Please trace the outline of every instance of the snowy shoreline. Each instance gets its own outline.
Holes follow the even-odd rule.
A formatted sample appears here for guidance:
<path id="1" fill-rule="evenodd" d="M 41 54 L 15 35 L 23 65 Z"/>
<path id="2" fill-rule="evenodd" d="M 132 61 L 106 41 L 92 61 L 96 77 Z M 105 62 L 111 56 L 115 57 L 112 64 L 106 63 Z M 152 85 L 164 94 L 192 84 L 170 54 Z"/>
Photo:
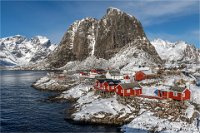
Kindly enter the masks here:
<path id="1" fill-rule="evenodd" d="M 140 97 L 135 97 L 127 98 L 119 96 L 113 93 L 109 95 L 100 93 L 94 89 L 92 84 L 88 81 L 79 82 L 75 82 L 74 82 L 73 86 L 70 86 L 58 96 L 57 95 L 56 100 L 60 100 L 64 99 L 73 104 L 71 108 L 68 109 L 69 113 L 66 113 L 66 120 L 72 120 L 76 124 L 101 124 L 116 125 L 121 126 L 121 130 L 124 132 L 132 132 L 138 129 L 143 131 L 166 132 L 190 132 L 199 133 L 200 127 L 197 127 L 197 120 L 199 112 L 199 100 L 200 88 L 193 85 L 191 85 L 191 91 L 194 93 L 192 97 L 191 101 L 182 102 L 171 100 L 163 100 L 151 99 Z M 53 90 L 47 87 L 50 85 L 61 85 L 54 79 L 46 76 L 34 83 L 38 86 L 42 86 L 44 90 L 48 89 Z M 144 93 L 151 91 L 155 86 L 150 87 L 144 86 Z M 78 79 L 72 78 L 74 81 Z"/>
<path id="2" fill-rule="evenodd" d="M 159 113 L 163 113 L 159 111 L 155 113 L 159 114 L 156 116 L 152 115 L 152 112 L 149 112 L 148 107 L 144 110 L 144 106 L 138 110 L 130 105 L 126 105 L 126 103 L 123 104 L 119 102 L 115 94 L 110 97 L 102 97 L 91 90 L 86 94 L 84 94 L 80 92 L 78 96 L 73 94 L 74 90 L 78 90 L 82 88 L 83 90 L 83 86 L 79 85 L 74 87 L 69 90 L 62 93 L 58 98 L 63 98 L 70 99 L 73 95 L 78 99 L 76 103 L 74 104 L 73 108 L 73 112 L 71 112 L 71 114 L 70 119 L 74 120 L 76 122 L 81 123 L 79 122 L 88 123 L 105 124 L 118 125 L 122 126 L 122 130 L 128 131 L 130 130 L 130 132 L 136 129 L 143 129 L 149 131 L 153 130 L 156 131 L 161 131 L 165 129 L 164 126 L 166 123 L 170 126 L 165 130 L 169 132 L 174 132 L 182 129 L 181 125 L 178 124 L 183 123 L 186 127 L 188 126 L 192 128 L 188 129 L 184 128 L 182 132 L 198 132 L 198 128 L 196 127 L 195 118 L 189 119 L 193 116 L 188 116 L 191 117 L 186 120 L 190 122 L 189 123 L 181 120 L 176 121 L 176 119 L 174 122 L 167 119 L 169 117 L 164 118 L 160 118 Z M 134 99 L 137 101 L 142 100 L 141 104 L 148 104 L 148 102 L 155 102 L 160 106 L 158 106 L 154 104 L 151 105 L 152 110 L 166 104 L 166 108 L 169 105 L 165 103 L 171 102 L 174 102 L 174 104 L 178 104 L 177 108 L 180 108 L 182 105 L 178 103 L 180 102 L 168 101 L 163 100 L 163 104 L 159 104 L 160 101 L 154 99 L 136 98 Z M 187 103 L 182 107 L 186 110 L 194 106 L 189 103 Z M 157 122 L 151 124 L 151 122 L 145 119 L 153 119 L 157 120 Z M 172 114 L 178 115 L 169 108 L 167 111 Z M 175 127 L 174 128 L 173 123 L 180 125 L 178 126 L 180 127 Z M 138 113 L 137 115 L 133 115 L 133 111 Z M 131 129 L 129 128 L 130 126 L 135 129 L 129 130 Z M 135 122 L 136 120 L 138 121 L 132 125 L 131 123 Z M 155 128 L 156 126 L 161 127 L 159 128 Z M 117 115 L 117 113 L 121 114 L 122 115 Z M 135 124 L 140 123 L 139 125 Z M 180 115 L 180 116 L 184 114 L 184 113 Z M 122 118 L 118 120 L 118 118 Z M 140 124 L 143 123 L 142 126 Z M 147 127 L 144 126 L 147 125 Z M 109 108 L 104 108 L 107 107 Z"/>

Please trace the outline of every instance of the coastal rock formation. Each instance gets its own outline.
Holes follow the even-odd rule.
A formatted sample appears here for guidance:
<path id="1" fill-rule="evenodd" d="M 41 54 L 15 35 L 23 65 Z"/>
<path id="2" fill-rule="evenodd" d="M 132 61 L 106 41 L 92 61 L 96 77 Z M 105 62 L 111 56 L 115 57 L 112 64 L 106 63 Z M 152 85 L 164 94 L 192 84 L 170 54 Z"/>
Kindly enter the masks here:
<path id="1" fill-rule="evenodd" d="M 127 14 L 115 8 L 108 8 L 107 12 L 103 18 L 99 20 L 92 18 L 87 18 L 77 21 L 72 24 L 64 35 L 58 47 L 54 53 L 49 56 L 48 61 L 51 67 L 61 67 L 68 63 L 68 62 L 77 60 L 81 61 L 85 59 L 90 56 L 94 56 L 98 58 L 102 58 L 107 60 L 111 58 L 121 50 L 121 49 L 129 47 L 133 47 L 141 51 L 137 54 L 141 54 L 146 53 L 149 58 L 151 58 L 152 62 L 159 64 L 163 62 L 158 55 L 155 49 L 151 44 L 147 38 L 142 27 L 141 23 L 133 16 Z"/>

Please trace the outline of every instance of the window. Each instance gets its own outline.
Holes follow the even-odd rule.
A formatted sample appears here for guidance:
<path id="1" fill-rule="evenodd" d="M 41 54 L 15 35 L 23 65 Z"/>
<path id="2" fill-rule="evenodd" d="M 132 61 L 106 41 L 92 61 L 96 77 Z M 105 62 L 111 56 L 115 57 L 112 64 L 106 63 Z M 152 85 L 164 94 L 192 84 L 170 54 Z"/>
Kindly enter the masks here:
<path id="1" fill-rule="evenodd" d="M 121 93 L 124 93 L 124 90 L 122 88 Z"/>
<path id="2" fill-rule="evenodd" d="M 130 89 L 129 90 L 128 88 L 127 93 L 130 93 Z"/>
<path id="3" fill-rule="evenodd" d="M 182 97 L 185 97 L 185 93 L 182 93 Z"/>
<path id="4" fill-rule="evenodd" d="M 175 95 L 173 96 L 178 96 L 178 93 L 176 92 L 172 93 Z"/>
<path id="5" fill-rule="evenodd" d="M 111 89 L 114 90 L 114 86 L 112 86 Z"/>
<path id="6" fill-rule="evenodd" d="M 116 92 L 118 92 L 118 89 L 116 89 Z"/>

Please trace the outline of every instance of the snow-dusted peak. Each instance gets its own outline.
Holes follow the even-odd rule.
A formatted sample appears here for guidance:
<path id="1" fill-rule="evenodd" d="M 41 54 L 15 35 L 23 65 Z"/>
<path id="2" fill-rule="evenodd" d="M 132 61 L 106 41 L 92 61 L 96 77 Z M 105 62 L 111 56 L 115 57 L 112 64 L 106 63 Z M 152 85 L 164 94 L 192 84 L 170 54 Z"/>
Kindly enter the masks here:
<path id="1" fill-rule="evenodd" d="M 124 12 L 117 8 L 111 7 L 107 9 L 107 15 L 114 15 L 115 14 L 119 15 L 126 14 Z"/>
<path id="2" fill-rule="evenodd" d="M 167 47 L 165 48 L 174 47 L 172 48 L 177 47 L 182 47 L 184 50 L 186 46 L 190 44 L 186 44 L 186 42 L 182 41 L 172 42 L 167 40 L 157 39 L 156 39 L 150 42 L 155 46 L 153 47 Z"/>
<path id="3" fill-rule="evenodd" d="M 50 41 L 47 37 L 41 36 L 36 36 L 32 39 L 38 40 L 40 44 L 45 44 L 49 42 Z"/>
<path id="4" fill-rule="evenodd" d="M 197 63 L 199 62 L 200 54 L 197 48 L 196 48 L 192 45 L 185 43 L 187 42 L 182 41 L 172 42 L 160 39 L 156 39 L 150 42 L 152 43 L 152 44 L 155 48 L 159 55 L 162 59 L 167 61 L 167 63 L 190 62 Z"/>
<path id="5" fill-rule="evenodd" d="M 43 36 L 37 36 L 30 39 L 20 35 L 14 35 L 16 36 L 12 36 L 3 38 L 0 39 L 0 50 L 1 48 L 0 57 L 0 65 L 22 65 L 30 63 L 30 62 L 33 63 L 40 61 L 43 59 L 55 49 L 56 45 L 52 44 L 48 38 Z"/>
<path id="6" fill-rule="evenodd" d="M 114 12 L 112 11 L 123 12 L 119 9 L 114 7 L 109 7 L 107 10 L 107 12 Z"/>
<path id="7" fill-rule="evenodd" d="M 26 37 L 19 35 L 14 35 L 16 36 L 5 37 L 0 39 L 0 42 L 3 42 L 5 44 L 11 44 L 16 43 L 14 44 L 19 44 L 24 41 L 29 39 L 26 38 Z"/>
<path id="8" fill-rule="evenodd" d="M 117 8 L 113 7 L 109 7 L 107 10 L 107 15 L 114 14 L 120 15 L 124 14 L 130 17 L 134 17 L 133 16 L 124 12 Z"/>

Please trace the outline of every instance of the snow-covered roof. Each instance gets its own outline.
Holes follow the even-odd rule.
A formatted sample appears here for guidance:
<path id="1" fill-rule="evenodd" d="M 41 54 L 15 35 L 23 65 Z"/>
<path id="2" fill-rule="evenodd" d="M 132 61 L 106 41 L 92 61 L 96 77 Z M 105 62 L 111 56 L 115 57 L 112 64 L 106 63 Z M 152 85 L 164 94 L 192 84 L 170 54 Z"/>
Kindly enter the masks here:
<path id="1" fill-rule="evenodd" d="M 119 80 L 110 80 L 106 81 L 110 86 L 119 84 L 121 81 Z"/>
<path id="2" fill-rule="evenodd" d="M 135 87 L 140 87 L 138 88 L 142 87 L 136 82 L 132 83 L 124 83 L 119 85 L 121 85 L 123 89 L 127 89 L 134 88 L 135 90 Z"/>
<path id="3" fill-rule="evenodd" d="M 165 91 L 170 91 L 183 92 L 186 88 L 186 87 L 172 86 L 162 86 L 165 87 L 160 90 Z"/>
<path id="4" fill-rule="evenodd" d="M 169 88 L 171 89 L 169 90 L 180 92 L 182 92 L 187 88 L 183 87 L 173 86 Z"/>

